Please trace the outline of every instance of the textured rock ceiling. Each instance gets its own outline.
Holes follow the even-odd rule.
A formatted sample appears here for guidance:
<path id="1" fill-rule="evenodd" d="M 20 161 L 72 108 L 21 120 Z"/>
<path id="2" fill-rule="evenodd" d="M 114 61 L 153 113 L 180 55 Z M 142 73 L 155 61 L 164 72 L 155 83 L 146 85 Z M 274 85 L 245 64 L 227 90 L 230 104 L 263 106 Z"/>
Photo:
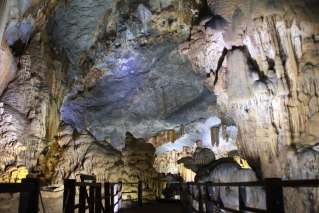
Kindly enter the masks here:
<path id="1" fill-rule="evenodd" d="M 152 20 L 154 11 L 161 10 L 161 4 L 152 3 L 149 9 L 138 1 L 114 4 L 117 1 L 85 1 L 73 0 L 66 6 L 62 2 L 51 22 L 50 29 L 52 37 L 58 47 L 66 51 L 71 60 L 70 79 L 79 79 L 79 73 L 90 78 L 88 73 L 94 69 L 101 73 L 91 85 L 85 80 L 75 86 L 66 97 L 61 110 L 62 120 L 80 130 L 86 129 L 99 140 L 111 140 L 114 145 L 119 146 L 123 139 L 125 132 L 129 131 L 138 137 L 148 138 L 161 130 L 177 127 L 181 124 L 188 124 L 205 119 L 214 114 L 214 109 L 209 110 L 209 106 L 214 106 L 216 97 L 203 86 L 203 77 L 196 75 L 189 60 L 179 52 L 179 44 L 187 33 L 190 26 L 185 23 L 177 23 L 179 18 L 176 11 L 166 16 L 156 18 L 162 19 L 161 28 L 157 26 L 157 20 Z M 171 6 L 175 5 L 166 1 L 164 5 Z M 99 30 L 103 24 L 104 30 Z M 179 34 L 173 34 L 180 30 Z M 78 67 L 79 63 L 84 65 Z"/>

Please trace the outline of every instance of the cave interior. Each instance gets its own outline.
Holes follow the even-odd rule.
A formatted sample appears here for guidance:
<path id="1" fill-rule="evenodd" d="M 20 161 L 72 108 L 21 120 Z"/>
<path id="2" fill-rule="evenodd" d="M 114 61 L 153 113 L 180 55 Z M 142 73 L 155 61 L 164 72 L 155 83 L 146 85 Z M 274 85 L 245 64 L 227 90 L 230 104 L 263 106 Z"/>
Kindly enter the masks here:
<path id="1" fill-rule="evenodd" d="M 20 183 L 26 178 L 37 178 L 43 187 L 42 201 L 48 213 L 58 213 L 62 210 L 64 179 L 79 179 L 80 175 L 93 175 L 99 183 L 131 183 L 144 182 L 143 195 L 149 200 L 155 200 L 157 196 L 154 181 L 172 181 L 206 183 L 263 181 L 269 178 L 279 178 L 283 180 L 302 180 L 319 179 L 319 0 L 314 0 L 0 0 L 0 183 Z M 319 188 L 284 188 L 283 196 L 285 212 L 298 213 L 319 213 Z M 265 208 L 265 190 L 261 187 L 245 190 L 246 204 L 253 208 Z M 19 194 L 0 194 L 0 212 L 12 213 L 18 212 Z M 237 188 L 220 188 L 218 196 L 225 206 L 239 208 Z M 178 212 L 162 206 L 158 206 L 160 212 Z M 123 195 L 123 199 L 137 199 L 137 195 Z"/>

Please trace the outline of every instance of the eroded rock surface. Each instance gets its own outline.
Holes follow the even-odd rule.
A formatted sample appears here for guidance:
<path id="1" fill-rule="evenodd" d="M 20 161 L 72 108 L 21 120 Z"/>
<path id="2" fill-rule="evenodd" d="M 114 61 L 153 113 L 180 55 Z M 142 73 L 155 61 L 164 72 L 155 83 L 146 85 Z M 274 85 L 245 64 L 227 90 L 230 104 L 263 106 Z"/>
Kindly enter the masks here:
<path id="1" fill-rule="evenodd" d="M 316 134 L 311 133 L 319 110 L 316 92 L 318 77 L 318 55 L 315 50 L 317 46 L 316 37 L 318 33 L 318 19 L 315 14 L 318 5 L 314 3 L 312 8 L 307 7 L 307 2 L 301 1 L 294 1 L 289 4 L 284 2 L 272 3 L 265 1 L 235 1 L 208 1 L 213 16 L 193 29 L 190 41 L 181 46 L 182 51 L 190 58 L 194 67 L 200 72 L 210 72 L 207 83 L 218 97 L 217 101 L 223 110 L 233 118 L 240 131 L 240 149 L 246 157 L 255 161 L 260 161 L 262 170 L 265 176 L 284 176 L 285 156 L 281 155 L 282 151 L 292 144 L 317 144 Z M 218 58 L 217 62 L 211 64 L 204 62 L 210 58 Z M 293 13 L 299 14 L 296 18 Z"/>
<path id="2" fill-rule="evenodd" d="M 51 158 L 45 159 L 48 155 L 42 155 L 44 165 L 47 169 L 44 174 L 53 177 L 53 182 L 61 184 L 65 178 L 76 178 L 80 174 L 85 174 L 96 175 L 98 182 L 138 182 L 139 180 L 147 182 L 158 176 L 153 167 L 155 149 L 151 144 L 147 144 L 143 139 L 137 139 L 129 133 L 126 133 L 125 146 L 121 152 L 114 149 L 110 143 L 97 141 L 87 132 L 83 131 L 78 133 L 69 126 L 62 126 L 58 135 L 56 147 L 52 146 L 48 153 L 52 153 Z"/>
<path id="3" fill-rule="evenodd" d="M 49 28 L 51 36 L 57 47 L 66 51 L 71 61 L 70 74 L 70 79 L 75 79 L 75 83 L 65 99 L 61 112 L 62 120 L 79 130 L 89 131 L 98 140 L 104 140 L 111 141 L 116 148 L 122 149 L 125 132 L 129 131 L 137 137 L 149 138 L 163 129 L 174 129 L 182 123 L 195 122 L 206 118 L 216 112 L 208 107 L 214 105 L 215 97 L 202 85 L 202 78 L 194 73 L 191 64 L 179 51 L 178 44 L 188 37 L 192 21 L 192 17 L 196 18 L 195 13 L 201 9 L 202 3 L 193 1 L 189 2 L 161 1 L 157 2 L 139 1 L 97 1 L 91 2 L 73 1 L 66 5 L 61 2 L 50 23 Z"/>

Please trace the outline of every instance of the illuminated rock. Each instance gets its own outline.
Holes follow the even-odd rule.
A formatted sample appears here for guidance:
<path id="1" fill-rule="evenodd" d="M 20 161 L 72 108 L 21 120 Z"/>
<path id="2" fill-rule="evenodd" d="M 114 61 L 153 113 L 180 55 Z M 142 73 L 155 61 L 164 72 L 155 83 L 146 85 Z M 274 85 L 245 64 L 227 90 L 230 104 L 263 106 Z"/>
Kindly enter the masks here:
<path id="1" fill-rule="evenodd" d="M 9 48 L 6 43 L 7 42 L 3 42 L 3 44 L 0 48 L 0 90 L 0 94 L 1 96 L 3 92 L 9 83 L 10 82 L 14 79 L 16 73 L 17 67 L 16 69 L 16 64 L 13 56 Z"/>

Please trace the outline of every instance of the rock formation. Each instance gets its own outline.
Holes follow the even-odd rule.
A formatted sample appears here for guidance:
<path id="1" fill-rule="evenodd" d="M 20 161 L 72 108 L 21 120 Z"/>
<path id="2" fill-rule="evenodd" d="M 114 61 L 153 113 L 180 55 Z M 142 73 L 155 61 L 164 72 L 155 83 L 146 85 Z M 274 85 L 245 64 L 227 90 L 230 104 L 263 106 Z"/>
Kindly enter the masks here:
<path id="1" fill-rule="evenodd" d="M 102 181 L 136 181 L 142 179 L 149 181 L 157 175 L 153 166 L 161 173 L 189 173 L 175 162 L 184 156 L 187 162 L 203 164 L 225 157 L 235 152 L 246 160 L 259 177 L 280 177 L 286 179 L 306 179 L 319 178 L 318 134 L 319 116 L 319 53 L 319 6 L 317 0 L 230 0 L 72 0 L 68 1 L 48 0 L 10 0 L 8 6 L 0 8 L 0 138 L 0 181 L 13 182 L 19 181 L 28 173 L 32 176 L 40 177 L 47 183 L 61 183 L 63 178 L 72 178 L 81 173 L 95 174 Z M 299 193 L 289 188 L 289 196 L 285 196 L 287 212 L 315 212 L 319 210 L 318 190 L 301 189 Z M 191 158 L 189 153 L 183 153 L 184 148 L 192 150 L 197 139 L 202 141 L 201 148 L 206 154 Z M 225 169 L 230 174 L 243 172 Z M 215 181 L 221 180 L 214 175 L 209 177 Z M 247 180 L 255 179 L 251 174 Z"/>
<path id="2" fill-rule="evenodd" d="M 286 163 L 285 151 L 289 145 L 306 143 L 316 145 L 316 135 L 311 132 L 317 116 L 318 108 L 316 89 L 318 56 L 315 50 L 317 45 L 316 38 L 318 24 L 316 14 L 316 7 L 309 8 L 306 1 L 300 1 L 271 3 L 266 1 L 208 1 L 209 8 L 213 15 L 193 28 L 190 41 L 182 45 L 181 49 L 190 59 L 194 67 L 200 72 L 209 73 L 207 83 L 217 96 L 217 102 L 228 115 L 233 118 L 240 131 L 240 149 L 244 155 L 255 163 L 260 162 L 260 168 L 265 176 L 291 176 L 288 174 L 284 174 Z M 212 58 L 217 61 L 210 63 L 206 62 Z M 298 17 L 294 17 L 293 13 L 299 13 Z"/>

